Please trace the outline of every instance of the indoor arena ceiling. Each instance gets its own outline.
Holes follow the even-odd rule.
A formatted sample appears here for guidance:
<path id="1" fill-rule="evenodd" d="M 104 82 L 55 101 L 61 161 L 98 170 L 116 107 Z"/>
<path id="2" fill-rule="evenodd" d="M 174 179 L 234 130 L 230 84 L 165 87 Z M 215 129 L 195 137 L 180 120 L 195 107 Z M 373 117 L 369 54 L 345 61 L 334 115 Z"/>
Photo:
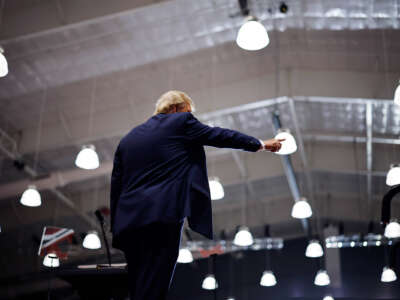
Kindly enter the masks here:
<path id="1" fill-rule="evenodd" d="M 237 30 L 243 22 L 243 18 L 238 12 L 238 2 L 233 0 L 202 0 L 175 0 L 142 7 L 48 30 L 10 38 L 0 42 L 5 49 L 12 72 L 1 81 L 0 98 L 8 98 L 42 89 L 46 87 L 52 87 L 108 73 L 126 69 L 212 47 L 235 40 Z M 342 1 L 290 0 L 286 2 L 290 9 L 284 15 L 278 9 L 279 1 L 250 1 L 250 11 L 262 21 L 268 30 L 276 30 L 283 31 L 287 29 L 330 30 L 396 29 L 400 27 L 399 8 L 399 0 L 378 1 Z M 63 12 L 63 4 L 68 8 L 66 1 L 55 1 Z M 38 1 L 38 7 L 44 1 Z M 6 1 L 5 10 L 7 5 L 11 1 Z"/>

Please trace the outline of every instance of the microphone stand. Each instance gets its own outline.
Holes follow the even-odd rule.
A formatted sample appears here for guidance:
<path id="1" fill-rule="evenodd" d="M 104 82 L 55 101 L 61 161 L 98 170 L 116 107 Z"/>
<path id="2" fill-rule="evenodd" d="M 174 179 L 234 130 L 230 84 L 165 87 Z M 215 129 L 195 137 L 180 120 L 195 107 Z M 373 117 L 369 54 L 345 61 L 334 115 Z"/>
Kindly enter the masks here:
<path id="1" fill-rule="evenodd" d="M 104 222 L 105 224 L 104 218 L 100 210 L 96 210 L 95 213 L 96 216 L 100 223 L 102 231 L 103 239 L 105 244 L 107 255 L 107 256 L 109 267 L 111 267 L 111 257 L 109 245 L 107 240 L 104 228 Z"/>

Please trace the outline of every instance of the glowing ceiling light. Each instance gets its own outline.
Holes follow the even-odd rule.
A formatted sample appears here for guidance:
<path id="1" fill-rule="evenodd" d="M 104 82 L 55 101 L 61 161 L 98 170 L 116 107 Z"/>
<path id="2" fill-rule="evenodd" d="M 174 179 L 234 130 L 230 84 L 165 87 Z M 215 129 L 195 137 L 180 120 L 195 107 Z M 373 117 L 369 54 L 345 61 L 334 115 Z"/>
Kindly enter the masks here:
<path id="1" fill-rule="evenodd" d="M 224 196 L 224 189 L 218 178 L 214 178 L 209 180 L 210 193 L 212 201 L 213 200 L 219 200 L 223 198 Z"/>
<path id="2" fill-rule="evenodd" d="M 264 271 L 260 281 L 260 285 L 263 286 L 268 286 L 266 287 L 275 286 L 277 283 L 276 278 L 273 272 L 271 271 Z"/>
<path id="3" fill-rule="evenodd" d="M 397 277 L 395 272 L 394 271 L 394 270 L 387 266 L 386 265 L 383 269 L 381 277 L 381 282 L 392 282 L 397 280 Z"/>
<path id="4" fill-rule="evenodd" d="M 285 141 L 281 142 L 282 146 L 280 150 L 274 153 L 276 153 L 282 155 L 287 155 L 292 154 L 297 151 L 297 146 L 296 141 L 292 134 L 291 134 L 289 130 L 285 129 L 280 129 L 278 133 L 274 138 L 277 139 L 285 139 Z"/>
<path id="5" fill-rule="evenodd" d="M 394 103 L 398 105 L 400 105 L 400 81 L 399 84 L 397 87 L 395 91 L 394 98 Z"/>
<path id="6" fill-rule="evenodd" d="M 391 221 L 385 228 L 385 229 L 384 233 L 385 237 L 390 238 L 396 238 L 400 237 L 400 224 L 395 220 L 391 220 Z"/>
<path id="7" fill-rule="evenodd" d="M 202 288 L 208 290 L 214 290 L 218 288 L 218 284 L 216 280 L 214 275 L 212 274 L 208 274 L 205 278 L 202 283 Z"/>
<path id="8" fill-rule="evenodd" d="M 351 247 L 354 247 L 355 246 L 355 242 L 353 240 L 350 244 Z"/>
<path id="9" fill-rule="evenodd" d="M 249 228 L 245 226 L 241 226 L 236 234 L 233 242 L 235 245 L 242 246 L 249 246 L 253 244 L 254 242 L 253 236 L 249 230 Z"/>
<path id="10" fill-rule="evenodd" d="M 339 242 L 338 245 L 339 248 L 342 248 L 343 247 L 343 243 L 341 242 Z"/>
<path id="11" fill-rule="evenodd" d="M 334 298 L 332 296 L 328 295 L 324 297 L 323 300 L 334 300 Z"/>
<path id="12" fill-rule="evenodd" d="M 293 218 L 302 219 L 308 218 L 312 216 L 312 211 L 311 207 L 304 197 L 303 197 L 299 199 L 301 200 L 296 201 L 292 209 L 291 215 Z"/>
<path id="13" fill-rule="evenodd" d="M 390 167 L 390 169 L 387 174 L 386 179 L 386 183 L 388 186 L 392 186 L 400 184 L 400 165 L 398 164 L 392 164 Z"/>
<path id="14" fill-rule="evenodd" d="M 95 231 L 90 231 L 85 237 L 83 241 L 83 247 L 89 249 L 100 249 L 101 247 L 101 242 L 97 232 Z"/>
<path id="15" fill-rule="evenodd" d="M 31 207 L 37 207 L 41 205 L 41 198 L 40 194 L 37 189 L 35 185 L 29 185 L 27 189 L 25 190 L 20 199 L 20 203 L 23 205 Z"/>
<path id="16" fill-rule="evenodd" d="M 368 246 L 368 242 L 366 241 L 364 241 L 363 244 L 364 247 Z"/>
<path id="17" fill-rule="evenodd" d="M 78 154 L 75 161 L 76 166 L 83 169 L 95 169 L 99 167 L 99 158 L 95 150 L 95 146 L 93 145 L 84 145 L 81 150 Z"/>
<path id="18" fill-rule="evenodd" d="M 7 75 L 8 73 L 8 65 L 6 57 L 4 55 L 4 51 L 2 47 L 0 47 L 0 77 L 3 77 Z"/>
<path id="19" fill-rule="evenodd" d="M 245 23 L 240 27 L 237 35 L 236 42 L 239 47 L 245 50 L 253 51 L 262 49 L 266 47 L 269 43 L 269 37 L 267 31 L 264 26 L 264 25 L 257 21 L 257 19 L 251 16 L 246 19 Z"/>
<path id="20" fill-rule="evenodd" d="M 187 248 L 181 248 L 179 251 L 179 253 L 177 261 L 179 263 L 189 263 L 193 262 L 193 257 L 191 251 Z"/>
<path id="21" fill-rule="evenodd" d="M 58 256 L 54 253 L 49 253 L 44 257 L 43 264 L 44 266 L 52 268 L 61 266 L 60 265 L 60 264 Z"/>
<path id="22" fill-rule="evenodd" d="M 319 270 L 317 273 L 316 278 L 315 276 L 314 284 L 320 286 L 325 286 L 330 284 L 330 279 L 328 274 L 326 270 Z"/>
<path id="23" fill-rule="evenodd" d="M 323 252 L 324 254 L 322 247 L 319 242 L 318 240 L 311 240 L 308 245 L 305 253 L 306 257 L 314 258 L 323 256 Z"/>

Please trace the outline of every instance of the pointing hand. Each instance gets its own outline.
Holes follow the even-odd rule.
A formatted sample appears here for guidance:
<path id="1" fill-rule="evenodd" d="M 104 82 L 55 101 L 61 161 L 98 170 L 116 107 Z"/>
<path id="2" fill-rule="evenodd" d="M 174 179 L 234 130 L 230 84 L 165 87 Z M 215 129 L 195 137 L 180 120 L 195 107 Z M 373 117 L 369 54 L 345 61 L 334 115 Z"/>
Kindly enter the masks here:
<path id="1" fill-rule="evenodd" d="M 286 140 L 284 139 L 276 139 L 272 138 L 274 139 L 265 140 L 264 143 L 264 149 L 268 150 L 272 152 L 276 152 L 280 150 L 282 146 L 282 142 Z"/>

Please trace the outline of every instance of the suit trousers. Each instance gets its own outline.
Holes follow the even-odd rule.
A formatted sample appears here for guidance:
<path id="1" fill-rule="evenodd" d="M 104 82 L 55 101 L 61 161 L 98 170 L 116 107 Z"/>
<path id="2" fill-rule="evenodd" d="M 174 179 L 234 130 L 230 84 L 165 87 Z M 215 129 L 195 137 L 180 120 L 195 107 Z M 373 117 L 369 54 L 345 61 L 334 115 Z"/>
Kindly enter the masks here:
<path id="1" fill-rule="evenodd" d="M 170 288 L 175 270 L 181 238 L 181 234 L 184 221 L 178 222 L 155 222 L 132 230 L 129 234 L 129 244 L 123 249 L 127 263 L 128 271 L 128 279 L 130 298 L 132 300 L 165 300 L 168 292 Z"/>

